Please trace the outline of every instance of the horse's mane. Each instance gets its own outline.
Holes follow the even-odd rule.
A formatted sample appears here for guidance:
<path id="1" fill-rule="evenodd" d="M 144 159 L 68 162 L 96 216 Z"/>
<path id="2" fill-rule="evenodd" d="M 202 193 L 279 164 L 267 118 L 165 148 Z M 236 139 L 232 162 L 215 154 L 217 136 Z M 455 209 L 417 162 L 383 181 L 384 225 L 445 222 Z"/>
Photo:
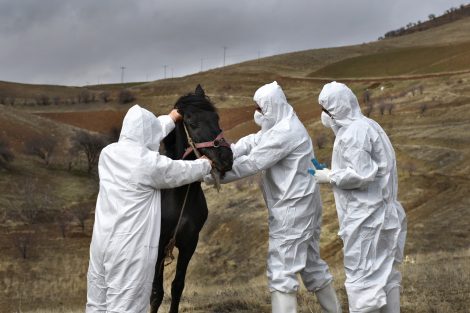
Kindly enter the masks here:
<path id="1" fill-rule="evenodd" d="M 201 111 L 218 112 L 214 105 L 211 101 L 209 97 L 203 94 L 190 93 L 179 98 L 174 107 L 183 115 L 187 112 Z"/>

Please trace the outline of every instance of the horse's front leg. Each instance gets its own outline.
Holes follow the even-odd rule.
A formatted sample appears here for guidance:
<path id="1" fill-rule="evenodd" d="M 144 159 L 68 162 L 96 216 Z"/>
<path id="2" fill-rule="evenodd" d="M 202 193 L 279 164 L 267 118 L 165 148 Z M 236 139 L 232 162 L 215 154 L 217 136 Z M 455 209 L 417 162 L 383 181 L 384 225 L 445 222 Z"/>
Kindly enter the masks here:
<path id="1" fill-rule="evenodd" d="M 179 251 L 177 264 L 175 277 L 172 283 L 172 287 L 171 291 L 172 297 L 170 310 L 169 313 L 178 313 L 179 305 L 181 297 L 185 284 L 185 279 L 187 268 L 189 264 L 191 258 L 196 248 L 198 241 L 198 236 L 187 236 L 192 237 L 190 241 L 186 241 L 178 244 Z"/>
<path id="2" fill-rule="evenodd" d="M 163 300 L 164 294 L 163 282 L 164 272 L 164 256 L 163 249 L 159 249 L 159 252 L 157 262 L 155 266 L 155 273 L 152 288 L 152 292 L 150 300 L 151 309 L 151 313 L 157 313 L 160 306 Z"/>

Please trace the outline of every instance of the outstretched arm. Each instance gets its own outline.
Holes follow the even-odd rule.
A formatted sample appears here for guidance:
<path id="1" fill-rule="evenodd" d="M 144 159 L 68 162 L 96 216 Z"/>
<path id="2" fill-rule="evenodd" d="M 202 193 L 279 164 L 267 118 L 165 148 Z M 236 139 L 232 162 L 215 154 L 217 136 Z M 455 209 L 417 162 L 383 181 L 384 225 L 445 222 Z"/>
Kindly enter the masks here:
<path id="1" fill-rule="evenodd" d="M 149 178 L 152 186 L 157 189 L 162 189 L 173 188 L 191 183 L 196 181 L 200 181 L 204 176 L 210 173 L 211 169 L 211 165 L 209 160 L 203 158 L 192 161 L 173 160 L 156 152 L 155 163 L 152 169 L 149 173 Z"/>
<path id="2" fill-rule="evenodd" d="M 255 134 L 251 134 L 244 137 L 238 140 L 235 144 L 231 144 L 231 148 L 233 153 L 234 160 L 235 159 L 243 155 L 246 155 L 250 153 L 252 149 L 256 146 L 258 140 L 259 140 L 260 135 L 261 134 L 257 133 Z"/>
<path id="3" fill-rule="evenodd" d="M 257 145 L 252 148 L 249 154 L 241 156 L 235 159 L 231 171 L 227 172 L 221 182 L 226 183 L 231 182 L 258 173 L 258 172 L 269 168 L 284 158 L 296 148 L 300 143 L 293 140 L 284 134 L 279 132 L 271 131 L 271 132 L 263 135 L 260 139 Z"/>

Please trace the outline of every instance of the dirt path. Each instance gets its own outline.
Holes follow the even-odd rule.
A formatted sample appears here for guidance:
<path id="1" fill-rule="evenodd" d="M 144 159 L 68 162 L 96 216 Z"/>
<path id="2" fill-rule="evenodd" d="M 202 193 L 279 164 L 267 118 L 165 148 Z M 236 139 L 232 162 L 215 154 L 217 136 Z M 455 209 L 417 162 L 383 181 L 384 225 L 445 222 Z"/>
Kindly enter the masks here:
<path id="1" fill-rule="evenodd" d="M 377 77 L 357 78 L 335 78 L 313 77 L 287 76 L 281 76 L 282 79 L 290 80 L 309 81 L 322 83 L 326 83 L 330 82 L 334 80 L 339 81 L 346 83 L 363 82 L 370 83 L 368 82 L 383 81 L 397 81 L 412 80 L 432 78 L 441 77 L 451 76 L 470 73 L 470 70 L 464 70 L 466 71 L 461 71 L 445 72 L 429 74 L 410 75 L 390 76 Z"/>

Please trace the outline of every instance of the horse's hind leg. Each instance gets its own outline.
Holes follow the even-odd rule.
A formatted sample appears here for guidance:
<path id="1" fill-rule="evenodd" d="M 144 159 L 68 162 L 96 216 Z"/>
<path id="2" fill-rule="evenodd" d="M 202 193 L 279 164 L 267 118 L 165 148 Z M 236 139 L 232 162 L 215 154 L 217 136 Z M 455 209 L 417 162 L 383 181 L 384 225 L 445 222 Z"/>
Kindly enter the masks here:
<path id="1" fill-rule="evenodd" d="M 159 308 L 161 305 L 164 296 L 163 279 L 164 264 L 163 251 L 159 251 L 158 259 L 156 264 L 154 280 L 153 281 L 152 292 L 150 300 L 151 309 L 151 313 L 157 313 Z"/>
<path id="2" fill-rule="evenodd" d="M 179 305 L 181 297 L 185 284 L 185 278 L 188 265 L 197 245 L 198 238 L 197 236 L 190 242 L 185 242 L 179 247 L 179 251 L 177 264 L 175 277 L 172 283 L 172 290 L 171 288 L 172 299 L 169 313 L 178 313 Z"/>

